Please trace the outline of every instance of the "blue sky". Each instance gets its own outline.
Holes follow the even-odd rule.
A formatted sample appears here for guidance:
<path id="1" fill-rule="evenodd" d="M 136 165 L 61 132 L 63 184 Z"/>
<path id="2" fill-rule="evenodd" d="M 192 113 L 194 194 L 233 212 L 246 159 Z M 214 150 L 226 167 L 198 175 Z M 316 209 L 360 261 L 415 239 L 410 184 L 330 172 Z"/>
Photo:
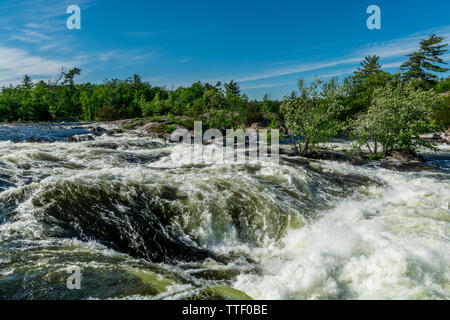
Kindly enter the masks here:
<path id="1" fill-rule="evenodd" d="M 106 78 L 126 78 L 136 72 L 155 85 L 166 85 L 169 89 L 196 81 L 209 82 L 236 80 L 248 97 L 260 99 L 267 92 L 274 98 L 279 98 L 295 89 L 297 79 L 301 77 L 308 81 L 317 75 L 325 79 L 334 76 L 343 77 L 353 72 L 365 55 L 378 54 L 386 71 L 396 71 L 406 54 L 416 50 L 419 39 L 433 32 L 447 37 L 450 43 L 450 0 L 387 0 L 356 0 L 276 1 L 252 0 L 204 1 L 84 0 L 0 0 L 0 85 L 18 82 L 26 73 L 36 80 L 53 78 L 61 66 L 82 68 L 82 76 L 77 80 L 100 83 Z M 68 30 L 66 26 L 66 8 L 73 3 L 81 8 L 81 30 Z M 381 30 L 370 30 L 366 27 L 367 7 L 374 4 L 381 8 Z M 450 62 L 450 55 L 446 53 L 445 60 Z"/>

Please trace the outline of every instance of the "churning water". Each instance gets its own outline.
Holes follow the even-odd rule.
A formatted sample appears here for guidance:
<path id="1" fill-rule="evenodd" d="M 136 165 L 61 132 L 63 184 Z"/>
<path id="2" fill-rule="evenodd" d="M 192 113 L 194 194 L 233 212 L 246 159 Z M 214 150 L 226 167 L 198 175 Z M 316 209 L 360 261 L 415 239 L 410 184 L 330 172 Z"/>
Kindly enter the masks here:
<path id="1" fill-rule="evenodd" d="M 258 299 L 450 299 L 450 175 L 448 168 L 450 148 L 441 146 L 440 156 L 430 159 L 437 171 L 403 173 L 370 167 L 360 167 L 329 161 L 311 161 L 300 158 L 281 156 L 279 166 L 269 162 L 249 165 L 185 165 L 178 162 L 181 145 L 123 134 L 112 137 L 105 134 L 92 141 L 73 143 L 64 142 L 68 136 L 84 133 L 83 129 L 54 129 L 44 126 L 0 126 L 0 299 L 87 299 L 91 298 L 170 299 L 206 299 L 222 296 L 241 298 L 246 295 Z M 81 290 L 69 290 L 66 286 L 69 266 L 80 266 L 82 274 Z M 47 139 L 48 143 L 17 142 L 31 137 Z"/>

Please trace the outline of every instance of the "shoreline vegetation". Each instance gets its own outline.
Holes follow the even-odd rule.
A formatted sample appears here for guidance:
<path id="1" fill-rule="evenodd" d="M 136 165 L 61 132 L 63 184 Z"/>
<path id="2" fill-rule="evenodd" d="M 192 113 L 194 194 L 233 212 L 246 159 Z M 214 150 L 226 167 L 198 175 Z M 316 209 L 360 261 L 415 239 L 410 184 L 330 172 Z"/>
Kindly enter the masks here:
<path id="1" fill-rule="evenodd" d="M 291 141 L 292 146 L 281 148 L 284 154 L 299 155 L 314 159 L 346 160 L 355 163 L 367 163 L 371 161 L 381 161 L 382 166 L 400 170 L 405 167 L 420 168 L 422 160 L 415 151 L 422 148 L 434 148 L 433 142 L 450 143 L 450 77 L 440 79 L 437 74 L 449 71 L 441 56 L 448 51 L 443 37 L 433 34 L 419 42 L 419 50 L 407 55 L 408 60 L 401 65 L 400 72 L 393 74 L 382 70 L 378 56 L 366 56 L 354 74 L 342 80 L 336 78 L 326 81 L 316 78 L 307 87 L 301 78 L 298 82 L 298 90 L 284 97 L 282 101 L 271 99 L 267 93 L 262 101 L 252 100 L 242 93 L 238 83 L 234 81 L 213 84 L 197 82 L 188 87 L 180 87 L 174 90 L 153 86 L 136 75 L 125 80 L 112 79 L 98 85 L 89 83 L 75 84 L 75 77 L 82 72 L 77 68 L 68 71 L 61 69 L 57 79 L 34 83 L 29 76 L 25 76 L 21 84 L 2 88 L 0 94 L 0 122 L 10 123 L 49 122 L 72 122 L 76 121 L 97 122 L 91 129 L 109 132 L 129 132 L 167 139 L 174 130 L 181 128 L 192 130 L 194 121 L 202 121 L 204 130 L 211 128 L 222 130 L 229 129 L 279 129 L 281 139 Z M 324 148 L 323 144 L 343 135 L 355 143 L 354 150 L 342 153 Z M 116 126 L 113 130 L 102 128 Z"/>

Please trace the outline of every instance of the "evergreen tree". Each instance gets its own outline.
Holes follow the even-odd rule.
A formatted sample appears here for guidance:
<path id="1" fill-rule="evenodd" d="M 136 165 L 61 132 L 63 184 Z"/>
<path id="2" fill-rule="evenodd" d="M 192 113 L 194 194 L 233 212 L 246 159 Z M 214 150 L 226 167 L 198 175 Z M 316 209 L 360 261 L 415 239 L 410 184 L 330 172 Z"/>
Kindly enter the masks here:
<path id="1" fill-rule="evenodd" d="M 361 66 L 357 68 L 357 71 L 355 71 L 354 76 L 357 79 L 363 79 L 368 76 L 382 72 L 380 63 L 379 62 L 380 57 L 376 55 L 372 56 L 368 55 L 364 59 L 360 64 Z"/>
<path id="2" fill-rule="evenodd" d="M 409 60 L 403 63 L 400 68 L 403 72 L 403 79 L 407 81 L 414 79 L 422 80 L 432 84 L 436 83 L 438 77 L 435 73 L 441 73 L 450 70 L 439 65 L 444 65 L 447 63 L 440 57 L 449 50 L 444 48 L 448 45 L 443 43 L 445 38 L 434 34 L 431 34 L 428 39 L 422 39 L 420 42 L 420 47 L 419 51 L 408 54 Z"/>
<path id="3" fill-rule="evenodd" d="M 31 79 L 32 78 L 27 75 L 25 75 L 22 81 L 21 86 L 21 87 L 25 89 L 30 89 L 34 87 L 33 83 Z"/>
<path id="4" fill-rule="evenodd" d="M 239 96 L 241 91 L 239 86 L 238 83 L 232 80 L 228 83 L 224 83 L 225 88 L 227 97 L 232 96 Z"/>
<path id="5" fill-rule="evenodd" d="M 381 87 L 391 80 L 392 76 L 391 74 L 383 71 L 379 62 L 380 57 L 375 55 L 370 57 L 370 55 L 365 57 L 363 61 L 360 63 L 360 67 L 356 70 L 350 79 L 348 85 L 350 89 L 350 95 L 348 103 L 350 107 L 349 112 L 346 116 L 354 114 L 368 109 L 371 103 L 373 93 L 376 88 Z"/>

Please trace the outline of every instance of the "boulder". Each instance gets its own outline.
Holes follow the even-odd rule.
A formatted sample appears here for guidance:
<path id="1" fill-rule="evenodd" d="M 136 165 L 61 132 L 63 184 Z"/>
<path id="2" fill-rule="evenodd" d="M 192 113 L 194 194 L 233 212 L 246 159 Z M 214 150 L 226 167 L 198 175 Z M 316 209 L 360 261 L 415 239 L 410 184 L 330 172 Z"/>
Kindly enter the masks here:
<path id="1" fill-rule="evenodd" d="M 194 297 L 190 297 L 191 299 L 200 300 L 242 300 L 240 301 L 247 300 L 252 300 L 252 298 L 242 291 L 233 288 L 228 286 L 217 285 L 210 287 L 206 288 L 198 292 Z"/>
<path id="2" fill-rule="evenodd" d="M 95 126 L 90 129 L 94 132 L 105 132 L 108 131 L 100 126 Z"/>
<path id="3" fill-rule="evenodd" d="M 431 133 L 427 134 L 424 134 L 420 135 L 420 138 L 430 140 L 437 140 L 441 138 L 439 133 Z"/>
<path id="4" fill-rule="evenodd" d="M 157 128 L 161 126 L 161 123 L 157 122 L 151 122 L 139 127 L 139 130 L 148 131 L 153 131 L 157 129 Z"/>
<path id="5" fill-rule="evenodd" d="M 266 126 L 265 126 L 260 123 L 254 123 L 248 128 L 258 131 L 261 129 L 266 129 Z"/>
<path id="6" fill-rule="evenodd" d="M 54 139 L 44 138 L 37 138 L 32 137 L 25 139 L 18 142 L 29 143 L 49 143 L 54 142 Z"/>
<path id="7" fill-rule="evenodd" d="M 450 128 L 445 131 L 446 132 L 441 132 L 440 134 L 440 138 L 442 143 L 450 144 Z"/>
<path id="8" fill-rule="evenodd" d="M 67 138 L 67 142 L 79 142 L 92 141 L 96 139 L 93 136 L 89 135 L 77 135 L 79 136 L 75 136 Z"/>
<path id="9" fill-rule="evenodd" d="M 396 150 L 391 153 L 393 154 L 382 159 L 381 163 L 381 167 L 392 170 L 397 171 L 432 171 L 436 170 L 434 167 L 424 164 L 424 158 L 413 151 L 409 150 Z"/>

